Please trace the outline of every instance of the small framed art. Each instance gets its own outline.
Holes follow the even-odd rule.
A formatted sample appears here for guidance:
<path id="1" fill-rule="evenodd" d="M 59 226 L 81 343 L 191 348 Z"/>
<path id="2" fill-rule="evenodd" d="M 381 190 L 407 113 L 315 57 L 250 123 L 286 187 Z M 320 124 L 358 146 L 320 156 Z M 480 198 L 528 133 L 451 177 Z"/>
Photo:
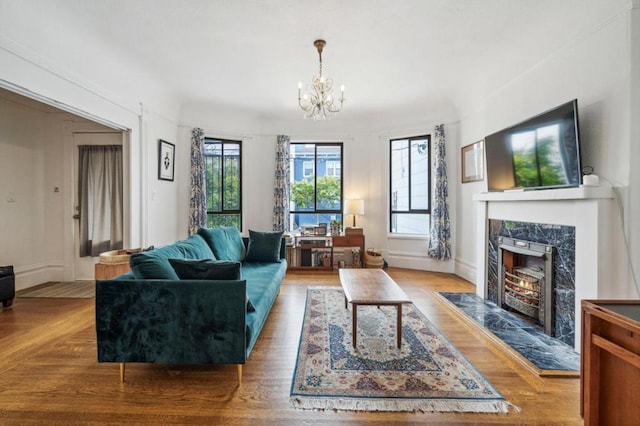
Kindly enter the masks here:
<path id="1" fill-rule="evenodd" d="M 484 179 L 483 167 L 484 157 L 483 147 L 484 141 L 482 140 L 466 146 L 462 148 L 461 156 L 462 172 L 462 183 L 480 181 Z"/>
<path id="2" fill-rule="evenodd" d="M 169 142 L 163 140 L 159 140 L 158 175 L 158 179 L 162 180 L 173 181 L 174 179 L 174 172 L 175 168 L 174 164 L 175 158 L 175 145 Z"/>

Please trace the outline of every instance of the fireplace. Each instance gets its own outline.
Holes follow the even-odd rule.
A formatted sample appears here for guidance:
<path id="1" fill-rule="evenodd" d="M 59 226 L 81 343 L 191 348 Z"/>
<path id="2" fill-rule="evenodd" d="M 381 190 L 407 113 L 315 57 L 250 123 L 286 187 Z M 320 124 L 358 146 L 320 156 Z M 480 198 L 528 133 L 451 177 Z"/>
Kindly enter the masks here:
<path id="1" fill-rule="evenodd" d="M 554 247 L 534 242 L 499 236 L 497 240 L 498 246 L 498 257 L 497 262 L 499 266 L 497 300 L 498 306 L 518 314 L 519 316 L 533 324 L 541 327 L 546 334 L 555 337 L 555 314 L 553 280 L 553 265 Z"/>
<path id="2" fill-rule="evenodd" d="M 616 254 L 620 250 L 624 250 L 624 241 L 614 199 L 616 195 L 609 184 L 602 184 L 597 187 L 585 187 L 538 191 L 491 192 L 474 194 L 473 199 L 478 201 L 476 229 L 476 268 L 473 280 L 477 286 L 476 294 L 497 304 L 498 250 L 497 237 L 507 237 L 554 247 L 553 260 L 552 284 L 555 309 L 555 338 L 580 350 L 580 320 L 580 299 L 605 299 L 630 298 L 627 269 L 619 266 L 622 262 Z"/>
<path id="3" fill-rule="evenodd" d="M 524 317 L 534 326 L 540 327 L 545 333 L 571 346 L 575 344 L 575 246 L 575 227 L 570 226 L 492 219 L 488 221 L 488 235 L 487 284 L 484 297 L 506 310 L 518 312 L 519 316 Z M 543 286 L 538 290 L 539 302 L 531 303 L 509 290 L 510 304 L 525 308 L 533 314 L 528 315 L 504 303 L 507 298 L 504 294 L 504 271 L 516 276 L 507 278 L 519 285 L 521 281 L 535 281 L 537 277 Z M 529 280 L 522 279 L 522 275 L 530 275 Z M 521 303 L 513 302 L 514 297 Z M 526 307 L 524 303 L 534 306 Z"/>

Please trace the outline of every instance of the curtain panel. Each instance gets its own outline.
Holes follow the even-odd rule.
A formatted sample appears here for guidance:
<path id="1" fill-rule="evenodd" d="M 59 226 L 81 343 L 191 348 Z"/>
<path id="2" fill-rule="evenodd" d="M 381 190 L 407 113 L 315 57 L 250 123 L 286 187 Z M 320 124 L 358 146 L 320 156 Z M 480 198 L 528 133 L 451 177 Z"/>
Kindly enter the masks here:
<path id="1" fill-rule="evenodd" d="M 276 160 L 275 169 L 274 192 L 273 227 L 273 231 L 282 231 L 287 232 L 290 228 L 289 204 L 290 188 L 289 184 L 290 174 L 290 149 L 289 144 L 290 140 L 289 136 L 283 135 L 278 135 L 276 145 Z"/>
<path id="2" fill-rule="evenodd" d="M 448 183 L 446 165 L 446 146 L 444 126 L 445 125 L 441 124 L 434 127 L 434 160 L 433 165 L 434 175 L 433 179 L 434 183 L 433 202 L 431 214 L 431 221 L 430 238 L 428 250 L 429 257 L 442 260 L 449 260 L 451 257 L 451 252 L 450 239 L 451 235 L 450 228 L 450 220 L 447 201 L 448 193 Z"/>
<path id="3" fill-rule="evenodd" d="M 200 227 L 205 227 L 207 222 L 206 195 L 205 165 L 204 152 L 204 131 L 200 128 L 195 128 L 192 130 L 191 145 L 191 186 L 190 197 L 189 220 L 189 227 L 188 231 L 189 235 L 195 234 Z"/>
<path id="4" fill-rule="evenodd" d="M 79 150 L 79 181 L 78 185 L 80 224 L 80 257 L 97 256 L 104 252 L 123 248 L 123 165 L 122 146 L 116 145 L 80 145 Z"/>

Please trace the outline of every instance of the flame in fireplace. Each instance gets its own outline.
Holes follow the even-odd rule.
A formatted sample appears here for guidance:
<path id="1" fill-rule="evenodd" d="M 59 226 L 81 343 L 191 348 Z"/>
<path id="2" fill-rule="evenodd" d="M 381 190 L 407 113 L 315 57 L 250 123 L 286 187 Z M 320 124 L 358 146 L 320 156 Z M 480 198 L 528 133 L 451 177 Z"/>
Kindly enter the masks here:
<path id="1" fill-rule="evenodd" d="M 521 279 L 519 283 L 520 287 L 521 287 L 520 292 L 525 295 L 532 296 L 537 295 L 534 284 L 528 281 Z"/>

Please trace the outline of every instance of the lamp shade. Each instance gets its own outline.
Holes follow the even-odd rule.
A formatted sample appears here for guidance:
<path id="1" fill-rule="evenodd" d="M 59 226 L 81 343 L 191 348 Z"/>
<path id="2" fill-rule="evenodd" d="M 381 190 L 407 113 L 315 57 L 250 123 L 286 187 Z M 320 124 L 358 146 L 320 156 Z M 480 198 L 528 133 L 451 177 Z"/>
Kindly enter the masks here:
<path id="1" fill-rule="evenodd" d="M 363 215 L 364 213 L 364 200 L 362 199 L 350 199 L 352 200 L 347 200 L 345 212 L 346 214 L 359 215 Z"/>

